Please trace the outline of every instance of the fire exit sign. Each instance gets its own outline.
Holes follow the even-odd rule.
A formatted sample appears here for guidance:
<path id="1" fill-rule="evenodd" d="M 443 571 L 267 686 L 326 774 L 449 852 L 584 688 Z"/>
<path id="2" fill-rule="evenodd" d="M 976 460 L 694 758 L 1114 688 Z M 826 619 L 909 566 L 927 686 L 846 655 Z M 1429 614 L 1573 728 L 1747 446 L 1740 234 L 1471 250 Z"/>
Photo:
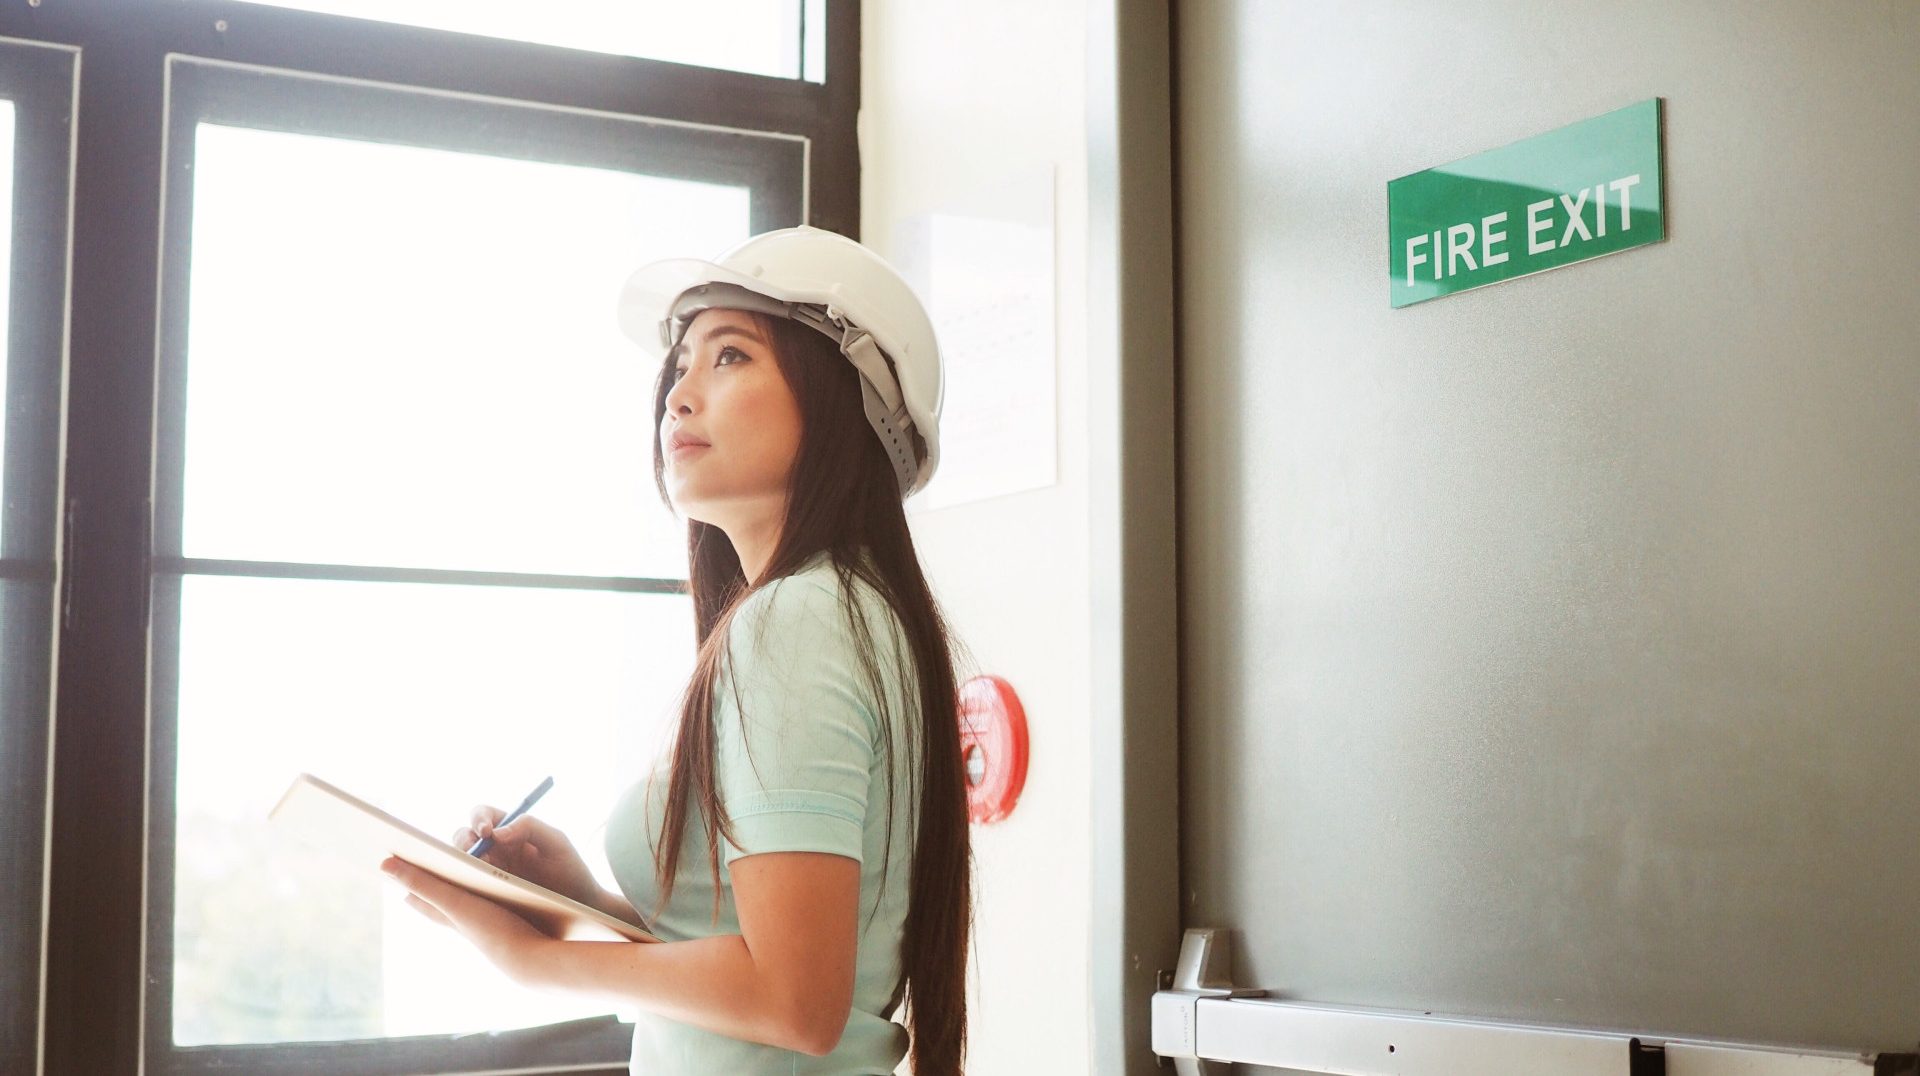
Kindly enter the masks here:
<path id="1" fill-rule="evenodd" d="M 1655 98 L 1449 164 L 1389 181 L 1390 303 L 1395 308 L 1664 240 L 1661 101 Z"/>

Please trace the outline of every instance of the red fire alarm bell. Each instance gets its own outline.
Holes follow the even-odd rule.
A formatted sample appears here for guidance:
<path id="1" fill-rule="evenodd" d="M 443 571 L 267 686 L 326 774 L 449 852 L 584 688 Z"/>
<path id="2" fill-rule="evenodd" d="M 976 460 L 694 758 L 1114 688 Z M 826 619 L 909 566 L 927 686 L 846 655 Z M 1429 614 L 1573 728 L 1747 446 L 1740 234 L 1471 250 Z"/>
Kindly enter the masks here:
<path id="1" fill-rule="evenodd" d="M 966 776 L 969 813 L 972 822 L 989 823 L 1005 818 L 1012 810 L 1024 786 L 1028 762 L 1028 735 L 1024 709 L 1010 683 L 997 676 L 986 675 L 973 678 L 960 687 L 960 710 L 961 754 Z"/>

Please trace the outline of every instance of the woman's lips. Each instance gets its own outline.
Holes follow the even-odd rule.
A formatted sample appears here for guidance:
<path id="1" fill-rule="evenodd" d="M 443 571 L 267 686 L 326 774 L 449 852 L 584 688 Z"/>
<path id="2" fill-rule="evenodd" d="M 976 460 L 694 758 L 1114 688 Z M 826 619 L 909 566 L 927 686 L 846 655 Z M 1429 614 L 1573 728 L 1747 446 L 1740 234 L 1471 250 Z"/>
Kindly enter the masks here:
<path id="1" fill-rule="evenodd" d="M 682 440 L 676 439 L 670 446 L 669 455 L 673 458 L 680 458 L 702 449 L 710 447 L 708 443 L 690 440 Z"/>

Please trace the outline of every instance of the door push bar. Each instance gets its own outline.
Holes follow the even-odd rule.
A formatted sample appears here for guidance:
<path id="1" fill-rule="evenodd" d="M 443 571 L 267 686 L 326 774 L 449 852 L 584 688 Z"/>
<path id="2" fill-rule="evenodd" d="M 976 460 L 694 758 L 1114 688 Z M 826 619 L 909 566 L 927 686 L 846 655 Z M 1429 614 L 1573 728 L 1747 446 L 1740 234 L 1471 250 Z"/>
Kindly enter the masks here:
<path id="1" fill-rule="evenodd" d="M 1185 934 L 1176 969 L 1151 999 L 1151 1043 L 1156 1055 L 1172 1060 L 1178 1076 L 1224 1076 L 1227 1064 L 1244 1063 L 1347 1076 L 1920 1076 L 1920 1053 L 1864 1053 L 1636 1035 L 1598 1030 L 1502 1023 L 1413 1011 L 1368 1009 L 1265 998 L 1266 991 L 1233 987 L 1227 931 L 1189 928 Z"/>

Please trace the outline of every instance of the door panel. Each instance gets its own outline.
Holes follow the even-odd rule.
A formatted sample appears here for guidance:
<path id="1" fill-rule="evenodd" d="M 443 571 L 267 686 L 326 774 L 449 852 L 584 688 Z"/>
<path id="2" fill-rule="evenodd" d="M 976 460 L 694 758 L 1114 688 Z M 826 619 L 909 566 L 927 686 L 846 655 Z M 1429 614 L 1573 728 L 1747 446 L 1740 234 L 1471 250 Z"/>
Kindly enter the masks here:
<path id="1" fill-rule="evenodd" d="M 1307 999 L 1724 1038 L 1909 1049 L 1920 988 L 1920 846 L 1910 831 L 1920 812 L 1920 530 L 1920 307 L 1912 297 L 1920 208 L 1908 189 L 1920 163 L 1920 8 L 1912 4 L 1415 3 L 1336 5 L 1243 0 L 1176 9 L 1183 632 L 1182 913 L 1187 925 L 1236 927 L 1237 981 Z M 1666 100 L 1668 242 L 1400 310 L 1387 305 L 1387 180 L 1658 95 Z"/>

